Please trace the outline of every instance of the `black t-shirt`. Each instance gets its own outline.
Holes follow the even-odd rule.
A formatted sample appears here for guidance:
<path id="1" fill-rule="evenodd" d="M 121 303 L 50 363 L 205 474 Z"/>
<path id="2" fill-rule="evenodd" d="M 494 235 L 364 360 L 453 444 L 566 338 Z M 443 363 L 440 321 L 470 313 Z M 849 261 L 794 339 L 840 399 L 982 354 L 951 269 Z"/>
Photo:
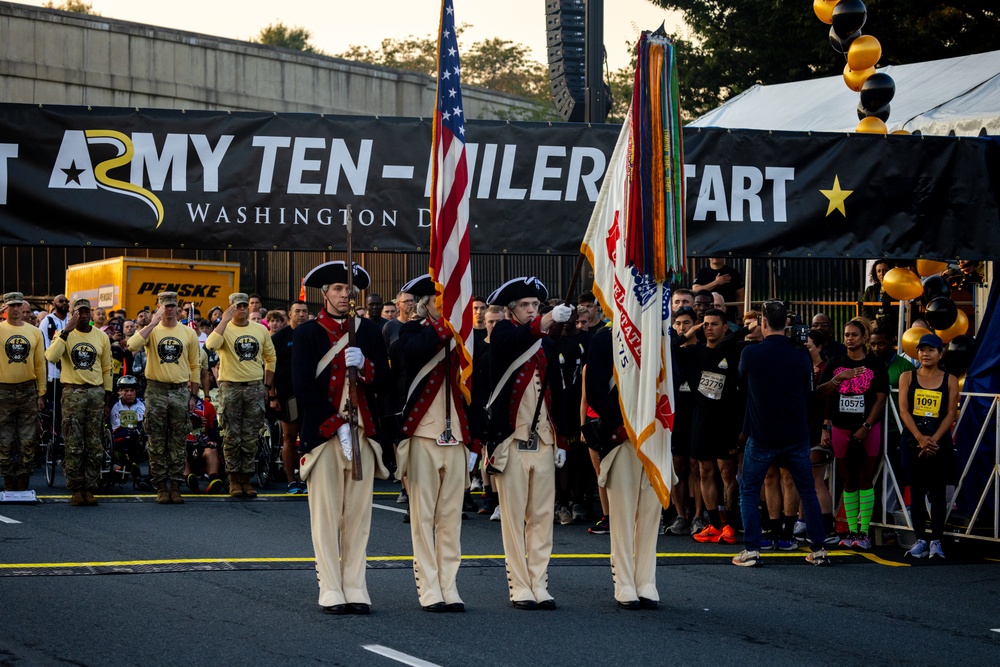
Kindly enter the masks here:
<path id="1" fill-rule="evenodd" d="M 712 291 L 721 294 L 726 302 L 732 302 L 737 300 L 737 290 L 744 287 L 742 276 L 736 269 L 727 265 L 723 265 L 720 269 L 714 269 L 709 266 L 707 266 L 698 271 L 694 282 L 695 290 L 700 286 L 704 287 L 717 279 L 718 274 L 722 274 L 731 276 L 730 282 L 716 286 Z M 733 314 L 735 314 L 735 308 L 733 308 Z M 732 316 L 728 319 L 732 320 Z"/>
<path id="2" fill-rule="evenodd" d="M 867 370 L 860 376 L 844 381 L 830 397 L 827 406 L 827 414 L 836 428 L 854 431 L 862 426 L 874 403 L 878 393 L 888 394 L 890 390 L 889 378 L 885 363 L 869 352 L 862 360 L 854 360 L 847 356 L 838 357 L 829 361 L 824 369 L 819 383 L 823 384 L 831 380 L 834 376 L 843 371 L 863 367 Z"/>
<path id="3" fill-rule="evenodd" d="M 741 330 L 741 335 L 729 335 L 714 348 L 698 345 L 673 350 L 682 376 L 691 391 L 693 437 L 705 439 L 736 437 L 743 423 L 743 404 L 740 398 L 738 370 L 746 330 Z"/>

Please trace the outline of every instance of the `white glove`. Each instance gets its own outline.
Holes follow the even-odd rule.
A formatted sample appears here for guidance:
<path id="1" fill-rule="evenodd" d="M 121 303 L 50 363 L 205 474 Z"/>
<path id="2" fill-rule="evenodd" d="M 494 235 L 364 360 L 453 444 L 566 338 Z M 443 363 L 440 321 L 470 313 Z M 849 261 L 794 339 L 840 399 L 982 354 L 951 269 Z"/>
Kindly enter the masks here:
<path id="1" fill-rule="evenodd" d="M 553 321 L 563 323 L 569 321 L 574 309 L 570 306 L 559 304 L 554 307 L 550 313 Z"/>
<path id="2" fill-rule="evenodd" d="M 470 452 L 469 456 L 468 465 L 468 472 L 471 473 L 475 470 L 476 463 L 478 459 L 478 455 L 474 452 Z"/>
<path id="3" fill-rule="evenodd" d="M 346 423 L 338 427 L 337 434 L 345 457 L 350 461 L 352 460 L 352 449 L 350 425 Z M 357 348 L 348 348 L 352 350 Z"/>
<path id="4" fill-rule="evenodd" d="M 347 367 L 351 367 L 359 369 L 364 365 L 365 359 L 364 355 L 359 347 L 348 347 L 345 351 L 345 363 Z"/>
<path id="5" fill-rule="evenodd" d="M 555 466 L 560 469 L 563 467 L 566 461 L 566 451 L 562 449 L 557 448 L 555 454 Z"/>

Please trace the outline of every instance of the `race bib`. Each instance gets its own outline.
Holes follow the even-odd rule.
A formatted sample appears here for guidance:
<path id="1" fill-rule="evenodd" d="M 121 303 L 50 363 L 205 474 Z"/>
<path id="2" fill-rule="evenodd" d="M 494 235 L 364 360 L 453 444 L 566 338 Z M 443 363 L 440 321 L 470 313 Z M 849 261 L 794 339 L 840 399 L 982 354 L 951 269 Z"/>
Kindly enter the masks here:
<path id="1" fill-rule="evenodd" d="M 940 410 L 943 396 L 941 391 L 928 390 L 917 388 L 914 393 L 914 397 L 912 409 L 913 416 L 937 418 L 940 416 Z"/>
<path id="2" fill-rule="evenodd" d="M 865 405 L 864 394 L 854 396 L 842 395 L 840 396 L 839 407 L 839 412 L 843 414 L 864 414 L 865 410 Z"/>
<path id="3" fill-rule="evenodd" d="M 679 392 L 690 393 L 691 391 L 689 384 L 686 380 L 680 386 L 678 389 Z"/>
<path id="4" fill-rule="evenodd" d="M 129 428 L 136 428 L 138 425 L 138 413 L 133 410 L 122 410 L 119 414 L 120 424 L 122 427 Z"/>
<path id="5" fill-rule="evenodd" d="M 726 379 L 725 375 L 706 371 L 703 371 L 699 384 L 698 391 L 703 395 L 712 400 L 719 400 L 721 399 Z"/>

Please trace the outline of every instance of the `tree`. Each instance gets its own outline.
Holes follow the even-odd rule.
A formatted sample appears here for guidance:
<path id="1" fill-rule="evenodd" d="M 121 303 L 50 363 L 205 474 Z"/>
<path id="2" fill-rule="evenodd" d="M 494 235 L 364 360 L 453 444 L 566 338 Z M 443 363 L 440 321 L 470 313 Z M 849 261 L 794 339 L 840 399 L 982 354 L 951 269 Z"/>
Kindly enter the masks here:
<path id="1" fill-rule="evenodd" d="M 49 0 L 42 5 L 47 8 L 97 16 L 101 15 L 93 9 L 93 3 L 82 0 L 65 0 L 57 4 L 53 0 Z"/>
<path id="2" fill-rule="evenodd" d="M 527 48 L 523 45 L 499 38 L 491 38 L 461 48 L 461 79 L 464 84 L 476 85 L 494 91 L 523 97 L 538 104 L 536 111 L 520 114 L 511 120 L 547 120 L 556 118 L 548 80 L 547 66 L 527 58 Z M 390 68 L 437 76 L 437 35 L 411 36 L 401 39 L 389 38 L 382 40 L 380 48 L 375 50 L 355 44 L 336 56 L 347 60 L 370 63 Z M 470 25 L 462 24 L 455 29 L 459 38 Z"/>
<path id="3" fill-rule="evenodd" d="M 711 110 L 729 98 L 757 84 L 774 84 L 840 74 L 845 64 L 843 56 L 832 50 L 828 40 L 829 26 L 817 20 L 810 3 L 778 2 L 774 0 L 650 0 L 651 4 L 681 12 L 693 35 L 689 41 L 681 40 L 678 61 L 682 108 L 696 116 Z M 973 0 L 942 2 L 927 0 L 866 0 L 868 19 L 863 31 L 878 38 L 883 50 L 880 66 L 913 63 L 1000 49 L 1000 12 L 989 3 Z"/>
<path id="4" fill-rule="evenodd" d="M 301 26 L 289 27 L 280 22 L 276 22 L 262 29 L 256 37 L 251 39 L 252 42 L 311 53 L 323 53 L 309 43 L 312 36 L 308 30 Z"/>

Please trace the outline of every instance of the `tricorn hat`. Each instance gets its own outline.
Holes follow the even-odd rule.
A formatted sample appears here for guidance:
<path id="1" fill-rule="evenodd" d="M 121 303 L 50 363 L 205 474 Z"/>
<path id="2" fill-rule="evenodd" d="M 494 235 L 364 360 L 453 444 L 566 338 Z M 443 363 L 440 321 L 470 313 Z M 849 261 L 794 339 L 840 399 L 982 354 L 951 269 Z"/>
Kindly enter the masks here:
<path id="1" fill-rule="evenodd" d="M 425 296 L 433 296 L 436 292 L 435 283 L 429 274 L 425 274 L 409 281 L 400 288 L 401 292 L 411 294 L 416 300 Z"/>
<path id="2" fill-rule="evenodd" d="M 348 280 L 347 265 L 345 261 L 332 261 L 320 265 L 314 268 L 304 277 L 304 286 L 321 288 L 325 285 L 337 284 L 347 284 Z M 365 269 L 356 263 L 353 263 L 353 286 L 358 290 L 364 290 L 369 286 L 371 281 L 370 276 Z"/>
<path id="3" fill-rule="evenodd" d="M 540 302 L 548 299 L 548 292 L 544 284 L 537 278 L 533 276 L 515 278 L 506 282 L 491 294 L 487 299 L 488 304 L 505 306 L 510 303 L 526 298 L 537 298 Z"/>

